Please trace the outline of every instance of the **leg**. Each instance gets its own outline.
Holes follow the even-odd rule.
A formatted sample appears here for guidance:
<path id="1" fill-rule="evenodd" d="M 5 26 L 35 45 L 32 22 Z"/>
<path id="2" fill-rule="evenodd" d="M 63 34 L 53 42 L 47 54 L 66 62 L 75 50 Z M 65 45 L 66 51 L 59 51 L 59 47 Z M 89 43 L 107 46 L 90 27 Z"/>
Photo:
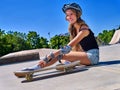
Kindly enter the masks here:
<path id="1" fill-rule="evenodd" d="M 70 53 L 64 55 L 63 58 L 64 60 L 68 60 L 68 61 L 72 62 L 76 60 L 80 60 L 81 64 L 88 65 L 92 64 L 91 63 L 87 56 L 86 52 L 75 52 L 71 51 Z"/>
<path id="2" fill-rule="evenodd" d="M 72 62 L 78 60 L 80 60 L 81 64 L 88 65 L 92 64 L 90 62 L 90 61 L 87 56 L 86 52 L 75 52 L 71 51 L 70 53 L 63 55 L 63 57 L 61 61 L 64 63 L 64 61 L 68 60 L 68 61 Z M 45 65 L 46 66 L 44 67 L 49 66 L 53 64 L 58 61 L 56 57 L 55 59 L 51 60 L 50 62 Z"/>
<path id="3" fill-rule="evenodd" d="M 65 60 L 69 60 L 67 61 L 73 62 L 77 60 L 80 60 L 80 63 L 86 65 L 90 65 L 91 64 L 90 60 L 89 60 L 86 52 L 82 52 L 78 51 L 80 52 L 75 52 L 71 51 L 70 53 L 63 55 L 62 59 Z M 32 70 L 40 69 L 42 67 L 46 67 L 51 65 L 58 61 L 57 56 L 58 58 L 59 52 L 58 52 L 56 56 L 57 57 L 53 59 L 49 62 L 43 66 L 41 65 L 45 62 L 40 61 L 39 64 L 38 64 L 33 67 L 31 67 L 23 70 L 29 70 L 27 69 Z"/>

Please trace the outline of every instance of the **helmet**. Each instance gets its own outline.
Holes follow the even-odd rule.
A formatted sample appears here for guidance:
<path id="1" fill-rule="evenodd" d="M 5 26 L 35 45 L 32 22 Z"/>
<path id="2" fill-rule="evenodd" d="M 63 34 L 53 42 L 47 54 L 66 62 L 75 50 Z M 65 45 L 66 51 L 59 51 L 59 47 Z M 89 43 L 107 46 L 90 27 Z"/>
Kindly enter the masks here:
<path id="1" fill-rule="evenodd" d="M 65 14 L 65 11 L 68 9 L 74 9 L 78 11 L 82 14 L 82 10 L 80 6 L 79 5 L 75 3 L 70 3 L 72 4 L 64 4 L 63 8 L 62 9 Z"/>

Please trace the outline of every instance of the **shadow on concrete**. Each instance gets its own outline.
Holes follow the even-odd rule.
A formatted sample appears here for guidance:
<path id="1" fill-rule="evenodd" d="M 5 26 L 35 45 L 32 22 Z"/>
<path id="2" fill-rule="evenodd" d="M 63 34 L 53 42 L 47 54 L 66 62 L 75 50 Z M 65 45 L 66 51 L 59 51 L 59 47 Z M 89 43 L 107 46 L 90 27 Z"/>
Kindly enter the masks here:
<path id="1" fill-rule="evenodd" d="M 100 64 L 96 65 L 94 66 L 105 66 L 109 65 L 120 64 L 120 60 L 112 60 L 110 61 L 103 61 L 98 63 Z"/>
<path id="2" fill-rule="evenodd" d="M 87 68 L 97 67 L 106 66 L 115 65 L 120 64 L 120 60 L 113 60 L 109 61 L 104 61 L 100 62 L 96 65 L 91 66 L 87 66 Z"/>

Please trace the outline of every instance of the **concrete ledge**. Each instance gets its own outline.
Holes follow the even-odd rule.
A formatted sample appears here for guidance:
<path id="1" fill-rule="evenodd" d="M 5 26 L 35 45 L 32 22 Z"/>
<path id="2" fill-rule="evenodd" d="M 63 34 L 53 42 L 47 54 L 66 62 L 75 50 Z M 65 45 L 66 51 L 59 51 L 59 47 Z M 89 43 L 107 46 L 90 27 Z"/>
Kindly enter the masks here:
<path id="1" fill-rule="evenodd" d="M 32 60 L 39 60 L 40 58 L 41 57 L 42 57 L 48 54 L 52 51 L 55 51 L 52 49 L 36 49 L 32 50 L 26 50 L 12 53 L 8 54 L 4 56 L 0 57 L 0 66 L 2 64 L 6 64 L 11 63 L 20 62 Z"/>

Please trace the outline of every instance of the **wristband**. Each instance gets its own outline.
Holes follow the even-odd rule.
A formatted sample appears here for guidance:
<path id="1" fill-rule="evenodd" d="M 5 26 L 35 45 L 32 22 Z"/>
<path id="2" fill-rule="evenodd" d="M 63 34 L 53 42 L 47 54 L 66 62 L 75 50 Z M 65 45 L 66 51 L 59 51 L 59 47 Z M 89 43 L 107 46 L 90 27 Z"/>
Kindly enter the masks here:
<path id="1" fill-rule="evenodd" d="M 50 59 L 47 58 L 47 54 L 43 59 L 46 63 L 50 62 L 54 57 L 55 59 L 55 55 L 51 52 L 49 56 L 50 56 Z"/>
<path id="2" fill-rule="evenodd" d="M 58 55 L 57 59 L 61 64 L 61 59 L 63 58 L 63 54 L 59 55 Z"/>
<path id="3" fill-rule="evenodd" d="M 52 51 L 50 54 L 51 59 L 55 58 L 55 56 Z"/>
<path id="4" fill-rule="evenodd" d="M 47 64 L 49 61 L 49 60 L 46 55 L 43 59 Z"/>

